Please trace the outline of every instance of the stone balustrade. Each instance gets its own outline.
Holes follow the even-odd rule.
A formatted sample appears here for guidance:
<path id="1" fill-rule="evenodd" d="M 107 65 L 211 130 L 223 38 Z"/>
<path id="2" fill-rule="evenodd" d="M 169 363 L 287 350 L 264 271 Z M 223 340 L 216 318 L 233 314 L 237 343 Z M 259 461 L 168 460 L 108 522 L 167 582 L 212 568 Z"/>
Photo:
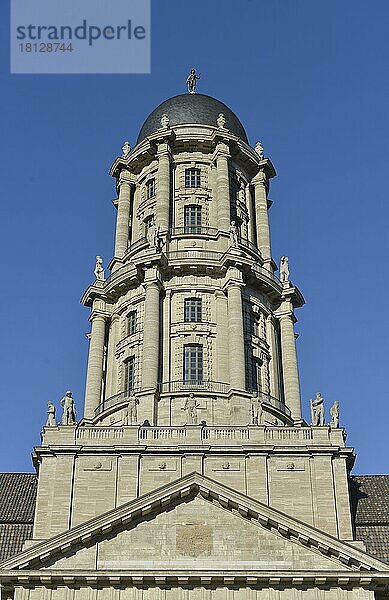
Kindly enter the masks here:
<path id="1" fill-rule="evenodd" d="M 59 426 L 55 427 L 45 427 L 42 434 L 42 446 L 59 445 L 84 445 L 99 446 L 114 445 L 127 446 L 162 445 L 188 446 L 192 445 L 217 446 L 245 445 L 254 446 L 298 446 L 302 447 L 319 445 L 328 446 L 345 447 L 345 437 L 343 429 L 332 429 L 328 427 L 267 427 L 263 426 L 227 427 L 190 426 L 172 427 L 155 427 L 121 426 L 116 427 L 88 426 L 77 427 L 69 426 Z"/>

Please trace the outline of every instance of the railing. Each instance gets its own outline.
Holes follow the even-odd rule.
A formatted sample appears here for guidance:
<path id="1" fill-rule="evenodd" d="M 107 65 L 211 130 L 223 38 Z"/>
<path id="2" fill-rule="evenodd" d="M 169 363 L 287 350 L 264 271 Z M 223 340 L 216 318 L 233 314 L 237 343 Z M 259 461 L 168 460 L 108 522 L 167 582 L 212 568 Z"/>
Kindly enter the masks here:
<path id="1" fill-rule="evenodd" d="M 260 400 L 265 403 L 273 407 L 287 415 L 290 416 L 291 412 L 289 408 L 282 402 L 278 399 L 268 394 L 255 390 L 249 390 L 252 394 L 256 393 Z"/>
<path id="2" fill-rule="evenodd" d="M 211 381 L 206 380 L 202 381 L 188 381 L 183 380 L 177 381 L 163 382 L 159 384 L 159 389 L 160 393 L 190 392 L 204 392 L 204 391 L 220 393 L 227 393 L 230 387 L 228 383 Z"/>
<path id="3" fill-rule="evenodd" d="M 95 411 L 95 416 L 97 416 L 113 406 L 121 403 L 128 399 L 130 395 L 128 391 L 123 391 L 116 394 L 106 399 L 98 405 Z M 134 394 L 140 391 L 140 388 L 134 388 L 132 391 Z"/>
<path id="4" fill-rule="evenodd" d="M 265 437 L 267 440 L 288 441 L 309 441 L 313 440 L 313 433 L 312 429 L 304 428 L 295 428 L 292 427 L 288 428 L 266 428 L 265 433 Z"/>
<path id="5" fill-rule="evenodd" d="M 199 225 L 188 225 L 188 226 L 172 228 L 170 231 L 170 237 L 176 236 L 183 235 L 205 235 L 214 236 L 218 233 L 218 229 L 211 227 Z"/>
<path id="6" fill-rule="evenodd" d="M 219 261 L 224 254 L 221 252 L 205 251 L 198 249 L 195 250 L 191 249 L 187 249 L 189 250 L 170 251 L 166 253 L 168 260 L 173 260 L 198 259 L 208 261 Z"/>
<path id="7" fill-rule="evenodd" d="M 245 427 L 240 428 L 224 427 L 204 427 L 201 431 L 201 436 L 202 440 L 250 440 L 250 432 L 249 428 Z"/>
<path id="8" fill-rule="evenodd" d="M 187 435 L 187 431 L 185 427 L 168 427 L 164 428 L 158 427 L 140 427 L 138 436 L 140 440 L 184 440 Z"/>

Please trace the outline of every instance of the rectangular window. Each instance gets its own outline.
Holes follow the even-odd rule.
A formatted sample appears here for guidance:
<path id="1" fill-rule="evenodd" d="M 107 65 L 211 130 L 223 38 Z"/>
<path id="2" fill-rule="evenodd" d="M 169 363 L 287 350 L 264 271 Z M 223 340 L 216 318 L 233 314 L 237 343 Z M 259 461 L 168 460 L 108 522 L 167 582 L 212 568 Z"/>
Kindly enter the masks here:
<path id="1" fill-rule="evenodd" d="M 137 320 L 137 315 L 136 311 L 131 311 L 127 316 L 127 335 L 131 335 L 135 333 L 136 332 Z"/>
<path id="2" fill-rule="evenodd" d="M 133 356 L 128 359 L 125 364 L 126 368 L 126 383 L 125 390 L 128 394 L 132 393 L 134 389 L 135 377 L 135 357 Z"/>
<path id="3" fill-rule="evenodd" d="M 201 208 L 203 207 L 196 205 L 190 205 L 184 207 L 184 233 L 201 233 L 201 225 L 202 219 Z"/>
<path id="4" fill-rule="evenodd" d="M 201 173 L 200 169 L 196 168 L 187 168 L 189 169 L 185 169 L 185 187 L 188 188 L 199 188 L 201 184 Z"/>
<path id="5" fill-rule="evenodd" d="M 144 222 L 145 228 L 145 236 L 148 237 L 148 234 L 151 227 L 153 226 L 154 222 L 154 217 L 152 216 L 150 216 L 146 218 Z"/>
<path id="6" fill-rule="evenodd" d="M 192 344 L 194 345 L 184 345 L 184 382 L 188 384 L 193 384 L 198 385 L 203 383 L 203 349 L 202 345 Z"/>
<path id="7" fill-rule="evenodd" d="M 184 299 L 184 322 L 202 322 L 202 300 L 196 298 Z"/>
<path id="8" fill-rule="evenodd" d="M 147 198 L 148 199 L 153 198 L 156 194 L 156 183 L 154 178 L 152 179 L 151 179 L 146 182 Z"/>

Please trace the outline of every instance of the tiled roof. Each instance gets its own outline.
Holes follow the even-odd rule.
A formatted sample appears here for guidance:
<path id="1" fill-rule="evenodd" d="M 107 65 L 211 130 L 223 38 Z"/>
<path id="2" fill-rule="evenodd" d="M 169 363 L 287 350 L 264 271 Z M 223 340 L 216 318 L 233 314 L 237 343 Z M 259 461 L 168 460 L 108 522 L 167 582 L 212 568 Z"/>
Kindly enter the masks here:
<path id="1" fill-rule="evenodd" d="M 24 541 L 32 537 L 32 532 L 37 486 L 37 478 L 35 474 L 25 473 L 0 473 L 0 560 L 10 557 L 21 551 Z"/>
<path id="2" fill-rule="evenodd" d="M 0 560 L 4 560 L 13 556 L 22 551 L 24 542 L 32 537 L 33 525 L 31 524 L 23 524 L 17 523 L 15 524 L 0 524 Z"/>
<path id="3" fill-rule="evenodd" d="M 351 476 L 351 495 L 356 537 L 359 540 L 364 541 L 368 553 L 377 558 L 385 562 L 389 563 L 389 475 L 370 475 L 366 476 Z"/>

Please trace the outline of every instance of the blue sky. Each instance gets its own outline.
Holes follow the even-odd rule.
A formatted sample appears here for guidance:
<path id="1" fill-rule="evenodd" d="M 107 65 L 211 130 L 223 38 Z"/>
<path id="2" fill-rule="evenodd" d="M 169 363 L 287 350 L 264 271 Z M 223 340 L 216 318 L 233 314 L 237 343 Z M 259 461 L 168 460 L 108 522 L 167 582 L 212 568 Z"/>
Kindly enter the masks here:
<path id="1" fill-rule="evenodd" d="M 81 414 L 87 352 L 88 311 L 79 304 L 81 294 L 91 280 L 95 254 L 101 254 L 107 263 L 112 255 L 115 211 L 111 203 L 116 191 L 107 171 L 127 138 L 133 144 L 145 116 L 165 98 L 185 91 L 185 79 L 189 69 L 195 65 L 202 75 L 198 91 L 218 97 L 238 113 L 253 145 L 259 138 L 279 173 L 270 190 L 273 257 L 289 254 L 292 280 L 301 288 L 308 304 L 298 312 L 298 344 L 304 412 L 308 419 L 308 400 L 319 389 L 329 405 L 337 398 L 341 404 L 341 423 L 347 428 L 349 445 L 355 446 L 358 455 L 355 473 L 387 473 L 388 370 L 388 200 L 388 50 L 389 6 L 387 0 L 364 1 L 270 0 L 209 1 L 152 0 L 152 71 L 150 75 L 45 75 L 9 75 L 9 2 L 0 3 L 1 175 L 2 343 L 0 471 L 31 470 L 30 451 L 38 442 L 48 400 L 57 401 L 68 388 L 73 390 Z"/>

